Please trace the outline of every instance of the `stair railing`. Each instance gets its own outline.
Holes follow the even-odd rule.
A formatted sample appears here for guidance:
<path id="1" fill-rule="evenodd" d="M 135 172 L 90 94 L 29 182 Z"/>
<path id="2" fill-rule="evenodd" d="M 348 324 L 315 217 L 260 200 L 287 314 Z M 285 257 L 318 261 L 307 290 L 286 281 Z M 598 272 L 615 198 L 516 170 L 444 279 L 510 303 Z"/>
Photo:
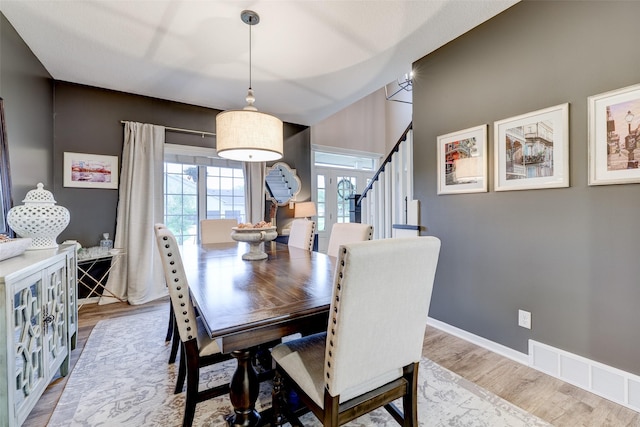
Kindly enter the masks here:
<path id="1" fill-rule="evenodd" d="M 363 191 L 361 195 L 357 195 L 356 200 L 356 205 L 360 205 L 362 201 L 367 195 L 372 188 L 374 184 L 379 178 L 381 173 L 385 171 L 386 166 L 392 161 L 394 154 L 398 152 L 401 144 L 405 141 L 410 130 L 412 130 L 412 122 L 411 122 L 401 136 L 383 162 L 377 171 L 372 178 L 370 182 L 367 186 Z"/>
<path id="2" fill-rule="evenodd" d="M 352 195 L 350 205 L 350 221 L 371 223 L 374 227 L 374 238 L 392 237 L 392 222 L 406 222 L 406 200 L 412 198 L 412 184 L 405 181 L 413 181 L 403 176 L 403 171 L 397 170 L 407 166 L 396 156 L 412 130 L 412 121 L 393 147 L 361 194 Z M 363 209 L 363 202 L 368 196 L 371 200 L 367 203 L 368 209 Z M 412 143 L 405 150 L 409 150 L 408 156 L 412 156 Z M 411 168 L 410 158 L 403 161 L 408 163 Z M 367 216 L 363 219 L 363 211 Z"/>

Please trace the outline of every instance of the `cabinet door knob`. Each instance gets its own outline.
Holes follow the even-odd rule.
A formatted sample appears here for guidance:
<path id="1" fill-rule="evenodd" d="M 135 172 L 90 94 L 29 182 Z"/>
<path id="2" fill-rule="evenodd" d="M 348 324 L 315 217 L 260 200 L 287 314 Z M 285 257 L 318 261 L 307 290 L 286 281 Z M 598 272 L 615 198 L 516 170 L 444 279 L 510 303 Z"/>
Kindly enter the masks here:
<path id="1" fill-rule="evenodd" d="M 53 322 L 54 318 L 53 314 L 47 314 L 46 311 L 43 315 L 43 322 L 45 325 L 46 327 L 46 324 Z"/>

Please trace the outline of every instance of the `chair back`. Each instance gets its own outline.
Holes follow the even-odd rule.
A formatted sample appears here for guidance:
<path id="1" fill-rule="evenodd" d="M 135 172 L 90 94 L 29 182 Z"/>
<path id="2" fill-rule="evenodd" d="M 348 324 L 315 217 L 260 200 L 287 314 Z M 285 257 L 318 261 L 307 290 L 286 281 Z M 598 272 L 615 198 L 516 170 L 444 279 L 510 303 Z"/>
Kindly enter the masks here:
<path id="1" fill-rule="evenodd" d="M 373 226 L 368 224 L 356 223 L 336 223 L 332 226 L 327 251 L 327 255 L 337 257 L 340 245 L 360 241 L 371 240 L 373 235 Z"/>
<path id="2" fill-rule="evenodd" d="M 427 319 L 440 247 L 440 241 L 437 237 L 426 236 L 422 237 L 383 239 L 345 244 L 339 254 L 336 268 L 325 352 L 325 385 L 332 396 L 347 394 L 355 388 L 374 383 L 381 378 L 388 378 L 372 386 L 377 387 L 402 375 L 402 367 L 420 361 Z"/>
<path id="3" fill-rule="evenodd" d="M 238 223 L 237 219 L 205 219 L 200 221 L 201 240 L 201 244 L 232 242 L 235 242 L 231 237 L 232 228 L 237 227 Z"/>
<path id="4" fill-rule="evenodd" d="M 315 226 L 315 222 L 307 219 L 295 219 L 292 223 L 289 236 L 288 243 L 289 246 L 303 249 L 311 251 L 313 248 Z"/>
<path id="5" fill-rule="evenodd" d="M 179 246 L 174 235 L 168 228 L 158 224 L 155 227 L 156 241 L 160 254 L 164 270 L 166 283 L 168 287 L 170 296 L 181 341 L 185 342 L 193 339 L 197 339 L 198 333 L 195 310 L 191 302 L 188 283 L 181 256 L 179 250 Z"/>

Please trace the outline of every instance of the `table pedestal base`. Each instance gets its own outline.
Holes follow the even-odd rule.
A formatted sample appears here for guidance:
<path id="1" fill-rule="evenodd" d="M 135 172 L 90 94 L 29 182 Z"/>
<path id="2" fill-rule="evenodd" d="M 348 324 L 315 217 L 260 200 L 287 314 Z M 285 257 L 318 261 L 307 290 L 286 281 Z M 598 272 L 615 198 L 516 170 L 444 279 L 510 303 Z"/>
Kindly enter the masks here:
<path id="1" fill-rule="evenodd" d="M 255 405 L 259 391 L 259 382 L 257 374 L 251 363 L 251 353 L 249 350 L 233 351 L 232 355 L 237 361 L 237 367 L 230 384 L 230 399 L 234 409 L 234 414 L 227 419 L 228 426 L 239 427 L 259 426 L 261 417 L 259 413 L 255 410 Z"/>

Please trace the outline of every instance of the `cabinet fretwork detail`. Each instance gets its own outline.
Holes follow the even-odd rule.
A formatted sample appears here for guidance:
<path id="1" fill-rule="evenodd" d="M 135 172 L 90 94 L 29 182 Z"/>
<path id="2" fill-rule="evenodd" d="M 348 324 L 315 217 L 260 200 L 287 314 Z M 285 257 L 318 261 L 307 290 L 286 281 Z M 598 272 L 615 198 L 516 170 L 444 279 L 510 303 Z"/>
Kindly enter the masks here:
<path id="1" fill-rule="evenodd" d="M 6 346 L 1 347 L 0 364 L 0 427 L 19 426 L 23 423 L 50 381 L 59 373 L 63 376 L 69 373 L 69 355 L 76 342 L 77 326 L 77 308 L 76 257 L 75 246 L 65 245 L 57 249 L 35 250 L 0 262 L 0 335 L 6 338 Z"/>

